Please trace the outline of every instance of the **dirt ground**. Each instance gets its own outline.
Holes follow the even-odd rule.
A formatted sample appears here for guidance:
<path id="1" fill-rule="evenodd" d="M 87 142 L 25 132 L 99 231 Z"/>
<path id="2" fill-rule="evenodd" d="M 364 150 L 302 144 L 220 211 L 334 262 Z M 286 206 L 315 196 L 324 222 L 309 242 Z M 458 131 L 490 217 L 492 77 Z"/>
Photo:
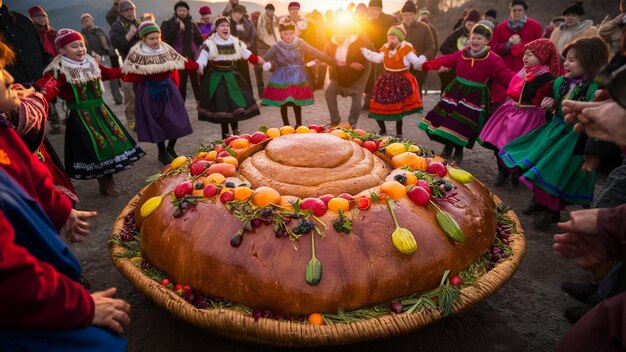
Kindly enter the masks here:
<path id="1" fill-rule="evenodd" d="M 588 278 L 588 274 L 576 268 L 573 263 L 557 257 L 551 249 L 552 235 L 557 229 L 554 225 L 542 233 L 532 228 L 532 218 L 518 213 L 526 233 L 527 253 L 517 273 L 497 293 L 466 311 L 405 335 L 344 346 L 310 349 L 322 351 L 477 351 L 481 350 L 502 351 L 550 351 L 570 326 L 563 314 L 565 308 L 577 302 L 559 289 L 564 280 L 580 281 Z M 117 184 L 123 189 L 123 194 L 115 198 L 100 196 L 96 180 L 74 182 L 81 201 L 79 209 L 99 211 L 93 235 L 81 244 L 70 246 L 81 262 L 83 273 L 95 291 L 113 286 L 118 288 L 118 296 L 132 304 L 132 322 L 126 334 L 130 351 L 273 351 L 278 349 L 268 346 L 244 343 L 224 338 L 214 333 L 197 328 L 175 317 L 138 292 L 116 269 L 112 264 L 107 245 L 114 220 L 130 198 L 143 187 L 148 176 L 160 172 L 161 164 L 157 161 L 155 144 L 142 143 L 141 147 L 148 153 L 132 169 L 116 175 Z M 194 130 L 194 134 L 179 141 L 176 148 L 179 153 L 193 155 L 199 144 L 219 137 L 219 126 L 197 121 L 194 100 L 188 99 L 187 106 Z M 472 150 L 467 150 L 463 166 L 486 184 L 491 184 L 497 172 L 492 152 L 478 146 Z M 304 124 L 328 124 L 329 119 L 323 91 L 315 91 L 315 105 L 303 108 Z M 523 186 L 513 189 L 505 185 L 493 191 L 518 212 L 528 204 L 532 194 Z M 278 108 L 262 107 L 260 116 L 240 123 L 241 132 L 253 132 L 261 125 L 282 126 Z M 404 120 L 404 136 L 416 141 L 418 145 L 440 151 L 441 146 L 430 141 L 416 126 L 423 115 L 412 115 Z M 366 130 L 377 130 L 375 122 L 367 118 L 366 112 L 362 112 L 358 126 Z M 62 156 L 64 135 L 48 135 L 57 150 Z M 124 122 L 123 105 L 114 105 L 111 96 L 107 94 L 106 101 Z M 438 94 L 425 95 L 425 112 L 437 102 Z M 349 99 L 339 99 L 344 122 L 349 108 Z M 388 131 L 394 131 L 395 126 L 388 126 Z M 193 98 L 190 88 L 188 97 Z"/>

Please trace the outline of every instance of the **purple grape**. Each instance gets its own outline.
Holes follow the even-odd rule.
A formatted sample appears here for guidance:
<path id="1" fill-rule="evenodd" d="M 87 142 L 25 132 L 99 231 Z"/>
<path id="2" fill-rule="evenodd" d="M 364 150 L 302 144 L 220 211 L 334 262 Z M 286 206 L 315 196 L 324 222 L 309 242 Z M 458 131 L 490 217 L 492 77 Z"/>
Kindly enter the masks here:
<path id="1" fill-rule="evenodd" d="M 253 317 L 255 322 L 259 322 L 258 321 L 263 315 L 263 314 L 262 310 L 258 309 L 255 309 L 252 314 Z"/>
<path id="2" fill-rule="evenodd" d="M 392 313 L 396 314 L 403 313 L 401 312 L 405 309 L 404 308 L 400 301 L 394 300 L 395 301 L 391 301 L 389 305 L 389 309 Z"/>

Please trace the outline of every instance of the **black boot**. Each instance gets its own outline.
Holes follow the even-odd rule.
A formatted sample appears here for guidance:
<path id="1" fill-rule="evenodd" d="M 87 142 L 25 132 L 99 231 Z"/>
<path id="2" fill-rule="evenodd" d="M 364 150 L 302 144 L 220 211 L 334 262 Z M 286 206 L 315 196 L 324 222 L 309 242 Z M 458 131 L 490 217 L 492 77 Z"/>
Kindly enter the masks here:
<path id="1" fill-rule="evenodd" d="M 455 149 L 454 155 L 452 156 L 452 160 L 456 161 L 458 165 L 459 164 L 462 162 L 463 158 L 464 147 L 457 146 Z"/>
<path id="2" fill-rule="evenodd" d="M 525 215 L 530 215 L 537 214 L 546 210 L 546 207 L 538 203 L 533 199 L 532 199 L 529 205 L 524 209 L 523 209 L 521 213 Z"/>
<path id="3" fill-rule="evenodd" d="M 574 298 L 581 302 L 586 303 L 592 296 L 596 295 L 599 285 L 595 285 L 586 283 L 578 283 L 567 281 L 561 285 L 562 290 Z"/>
<path id="4" fill-rule="evenodd" d="M 509 174 L 505 169 L 501 169 L 498 174 L 495 180 L 493 185 L 497 187 L 501 186 L 505 184 L 509 176 Z"/>
<path id="5" fill-rule="evenodd" d="M 548 209 L 541 213 L 535 220 L 533 224 L 536 229 L 542 231 L 548 228 L 551 223 L 557 223 L 560 219 L 560 212 Z"/>
<path id="6" fill-rule="evenodd" d="M 171 163 L 173 160 L 173 158 L 170 154 L 165 147 L 159 147 L 158 152 L 158 159 L 163 165 L 167 165 Z"/>
<path id="7" fill-rule="evenodd" d="M 166 147 L 168 153 L 174 158 L 178 157 L 178 154 L 174 151 L 175 145 L 177 140 L 175 139 L 168 141 L 167 149 Z"/>
<path id="8" fill-rule="evenodd" d="M 453 146 L 449 144 L 445 144 L 444 148 L 440 154 L 441 157 L 448 159 L 451 157 L 453 150 Z"/>

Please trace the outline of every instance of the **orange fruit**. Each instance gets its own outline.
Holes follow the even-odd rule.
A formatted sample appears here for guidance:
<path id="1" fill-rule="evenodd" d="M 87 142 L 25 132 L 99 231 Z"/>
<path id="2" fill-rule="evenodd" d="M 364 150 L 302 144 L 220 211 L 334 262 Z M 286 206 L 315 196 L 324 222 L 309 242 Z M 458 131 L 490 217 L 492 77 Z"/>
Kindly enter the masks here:
<path id="1" fill-rule="evenodd" d="M 293 134 L 295 133 L 295 129 L 291 126 L 284 126 L 279 129 L 281 135 Z"/>
<path id="2" fill-rule="evenodd" d="M 392 157 L 391 163 L 394 168 L 401 168 L 406 166 L 410 168 L 411 171 L 416 170 L 425 171 L 427 167 L 427 159 L 420 157 L 414 153 L 410 152 L 403 152 Z"/>
<path id="3" fill-rule="evenodd" d="M 307 319 L 307 321 L 309 324 L 316 325 L 325 325 L 325 321 L 323 316 L 321 314 L 317 313 L 312 313 L 314 314 L 309 315 Z"/>
<path id="4" fill-rule="evenodd" d="M 404 174 L 407 178 L 407 180 L 404 185 L 406 186 L 411 185 L 415 185 L 417 182 L 417 178 L 415 174 L 411 172 L 408 172 Z"/>
<path id="5" fill-rule="evenodd" d="M 344 131 L 337 129 L 330 131 L 330 134 L 332 134 L 340 138 L 344 139 L 348 139 L 348 136 Z"/>
<path id="6" fill-rule="evenodd" d="M 306 126 L 300 126 L 296 128 L 295 133 L 299 133 L 297 134 L 304 133 L 310 133 L 310 129 Z"/>
<path id="7" fill-rule="evenodd" d="M 218 162 L 222 163 L 226 163 L 234 165 L 236 167 L 238 167 L 239 164 L 237 159 L 235 157 L 231 156 L 226 156 L 219 159 Z"/>
<path id="8" fill-rule="evenodd" d="M 204 160 L 204 159 L 208 154 L 208 152 L 200 152 L 196 155 L 196 159 L 199 160 Z"/>
<path id="9" fill-rule="evenodd" d="M 406 187 L 400 183 L 396 181 L 386 181 L 380 185 L 380 190 L 384 193 L 390 198 L 394 200 L 399 199 L 406 195 Z"/>
<path id="10" fill-rule="evenodd" d="M 385 154 L 390 157 L 392 157 L 402 153 L 406 152 L 407 150 L 406 146 L 402 143 L 395 142 L 390 144 L 385 147 Z"/>
<path id="11" fill-rule="evenodd" d="M 277 137 L 281 135 L 281 131 L 277 128 L 273 128 L 268 128 L 265 133 L 269 138 L 273 138 Z"/>
<path id="12" fill-rule="evenodd" d="M 236 187 L 234 190 L 234 199 L 239 201 L 246 200 L 250 198 L 254 192 L 251 188 L 247 187 Z"/>
<path id="13" fill-rule="evenodd" d="M 367 132 L 365 130 L 361 129 L 357 129 L 359 128 L 355 129 L 354 128 L 354 132 L 358 133 L 359 135 L 363 136 L 367 135 Z"/>
<path id="14" fill-rule="evenodd" d="M 300 198 L 293 196 L 281 196 L 280 202 L 277 204 L 285 210 L 290 212 L 294 212 L 296 210 L 295 209 L 292 203 L 294 203 Z"/>
<path id="15" fill-rule="evenodd" d="M 364 142 L 363 141 L 363 140 L 359 138 L 355 138 L 351 140 L 360 146 L 362 146 Z"/>
<path id="16" fill-rule="evenodd" d="M 337 198 L 333 198 L 327 203 L 328 210 L 338 213 L 339 213 L 340 208 L 344 212 L 348 211 L 350 207 L 349 201 L 347 199 L 341 198 L 335 197 Z"/>
<path id="17" fill-rule="evenodd" d="M 220 173 L 213 173 L 211 174 L 205 178 L 203 182 L 205 185 L 210 183 L 216 185 L 220 185 L 225 182 L 225 176 Z"/>
<path id="18" fill-rule="evenodd" d="M 213 161 L 217 156 L 218 152 L 214 150 L 212 151 L 210 151 L 205 155 L 204 160 Z"/>
<path id="19" fill-rule="evenodd" d="M 244 138 L 239 138 L 232 141 L 229 146 L 234 149 L 240 149 L 247 148 L 249 145 L 249 140 L 248 140 Z"/>
<path id="20" fill-rule="evenodd" d="M 281 196 L 278 191 L 270 187 L 262 186 L 257 188 L 252 196 L 252 204 L 258 207 L 262 207 L 267 205 L 271 203 L 274 204 L 280 204 Z"/>

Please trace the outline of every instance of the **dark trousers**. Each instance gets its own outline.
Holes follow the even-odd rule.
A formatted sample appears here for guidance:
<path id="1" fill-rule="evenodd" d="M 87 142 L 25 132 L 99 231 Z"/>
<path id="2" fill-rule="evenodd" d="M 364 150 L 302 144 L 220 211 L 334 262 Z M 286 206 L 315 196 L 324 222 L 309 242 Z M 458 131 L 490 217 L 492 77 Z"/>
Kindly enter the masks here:
<path id="1" fill-rule="evenodd" d="M 187 84 L 188 77 L 190 78 L 193 92 L 195 99 L 199 101 L 200 93 L 200 87 L 198 75 L 196 71 L 179 70 L 179 75 L 180 81 L 179 90 L 184 102 L 186 100 Z"/>

